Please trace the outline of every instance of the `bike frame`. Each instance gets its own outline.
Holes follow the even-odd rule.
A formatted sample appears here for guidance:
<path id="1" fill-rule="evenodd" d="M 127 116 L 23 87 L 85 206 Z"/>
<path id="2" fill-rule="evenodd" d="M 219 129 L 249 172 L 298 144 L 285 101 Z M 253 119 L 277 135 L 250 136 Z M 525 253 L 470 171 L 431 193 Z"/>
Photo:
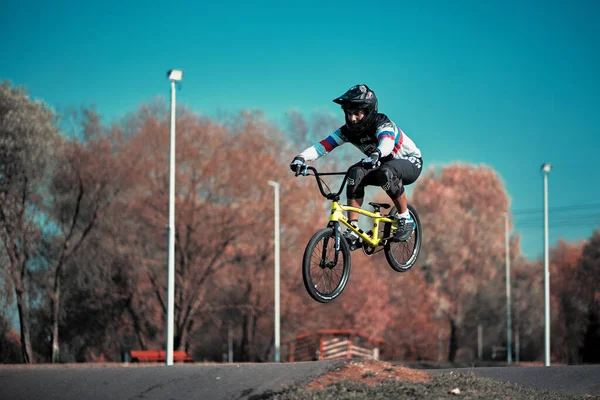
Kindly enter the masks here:
<path id="1" fill-rule="evenodd" d="M 340 222 L 353 231 L 363 239 L 363 241 L 373 247 L 376 247 L 380 245 L 381 238 L 379 238 L 379 226 L 380 222 L 387 223 L 393 223 L 394 220 L 384 216 L 379 212 L 370 212 L 361 208 L 343 205 L 340 205 L 337 201 L 333 201 L 332 203 L 330 219 L 330 223 Z M 346 211 L 353 211 L 373 219 L 373 225 L 372 234 L 370 235 L 362 231 L 362 229 L 355 227 L 349 223 L 343 212 Z"/>
<path id="2" fill-rule="evenodd" d="M 383 215 L 378 211 L 372 212 L 356 207 L 345 205 L 339 203 L 341 193 L 348 179 L 348 172 L 354 167 L 360 165 L 359 163 L 353 165 L 345 172 L 338 172 L 320 173 L 313 167 L 304 165 L 300 170 L 296 172 L 296 176 L 299 175 L 307 176 L 309 171 L 313 172 L 319 187 L 321 194 L 327 199 L 332 201 L 331 212 L 329 222 L 329 226 L 331 226 L 339 228 L 339 223 L 341 223 L 350 229 L 363 239 L 364 242 L 373 247 L 379 246 L 381 241 L 379 237 L 379 223 L 394 223 L 395 221 Z M 360 229 L 350 224 L 344 214 L 344 211 L 353 211 L 373 219 L 373 227 L 371 236 Z M 328 175 L 345 175 L 342 183 L 337 193 L 326 193 L 323 188 L 320 176 L 326 176 Z M 333 229 L 336 233 L 336 250 L 339 250 L 339 229 Z"/>

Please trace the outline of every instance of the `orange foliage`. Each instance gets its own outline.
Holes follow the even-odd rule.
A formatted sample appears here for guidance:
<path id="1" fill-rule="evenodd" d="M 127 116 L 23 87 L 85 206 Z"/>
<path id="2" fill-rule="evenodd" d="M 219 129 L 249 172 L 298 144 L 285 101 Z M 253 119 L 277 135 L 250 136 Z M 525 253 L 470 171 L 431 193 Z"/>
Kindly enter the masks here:
<path id="1" fill-rule="evenodd" d="M 432 169 L 418 180 L 413 191 L 411 201 L 416 207 L 421 220 L 424 238 L 422 252 L 417 262 L 418 266 L 429 286 L 438 297 L 438 315 L 448 317 L 451 328 L 455 325 L 460 329 L 466 312 L 476 304 L 476 295 L 490 289 L 487 282 L 498 278 L 505 258 L 504 239 L 504 215 L 508 210 L 509 199 L 501 181 L 493 169 L 485 166 L 454 164 L 440 169 Z M 451 329 L 449 358 L 452 362 L 459 346 L 457 332 Z"/>

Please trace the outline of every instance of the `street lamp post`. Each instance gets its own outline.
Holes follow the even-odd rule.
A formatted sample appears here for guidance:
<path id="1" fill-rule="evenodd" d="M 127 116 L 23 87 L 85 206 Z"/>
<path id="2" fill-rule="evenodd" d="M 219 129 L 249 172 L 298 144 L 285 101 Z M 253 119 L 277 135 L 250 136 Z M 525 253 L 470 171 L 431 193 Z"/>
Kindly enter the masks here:
<path id="1" fill-rule="evenodd" d="M 509 225 L 508 212 L 505 215 L 505 253 L 506 263 L 506 306 L 507 328 L 507 362 L 509 365 L 512 361 L 512 347 L 511 338 L 512 334 L 511 329 L 511 301 L 510 266 L 509 239 Z"/>
<path id="2" fill-rule="evenodd" d="M 175 272 L 174 264 L 175 256 L 174 248 L 175 230 L 175 126 L 176 104 L 175 83 L 182 80 L 183 70 L 168 70 L 168 78 L 171 83 L 171 114 L 170 137 L 170 157 L 169 200 L 168 253 L 167 301 L 166 363 L 167 367 L 173 364 L 174 310 Z"/>
<path id="3" fill-rule="evenodd" d="M 550 366 L 550 326 L 551 322 L 550 317 L 550 281 L 549 266 L 548 243 L 548 175 L 552 167 L 551 164 L 546 163 L 542 165 L 542 170 L 544 174 L 544 292 L 545 314 L 545 366 Z"/>
<path id="4" fill-rule="evenodd" d="M 268 181 L 269 185 L 274 186 L 274 248 L 275 246 L 274 255 L 274 292 L 275 314 L 274 322 L 275 338 L 274 361 L 279 363 L 280 359 L 280 284 L 279 280 L 280 276 L 279 268 L 280 256 L 279 252 L 280 243 L 279 212 L 279 183 L 274 181 Z"/>

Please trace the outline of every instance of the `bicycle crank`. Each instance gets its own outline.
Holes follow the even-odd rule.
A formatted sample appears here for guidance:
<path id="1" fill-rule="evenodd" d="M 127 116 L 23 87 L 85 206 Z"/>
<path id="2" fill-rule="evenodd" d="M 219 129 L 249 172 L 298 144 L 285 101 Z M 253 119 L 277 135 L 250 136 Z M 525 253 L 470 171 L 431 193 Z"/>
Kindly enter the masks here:
<path id="1" fill-rule="evenodd" d="M 367 246 L 363 246 L 362 249 L 363 251 L 366 256 L 371 256 L 383 250 L 384 248 L 382 247 L 378 249 L 374 248 L 376 247 Z"/>

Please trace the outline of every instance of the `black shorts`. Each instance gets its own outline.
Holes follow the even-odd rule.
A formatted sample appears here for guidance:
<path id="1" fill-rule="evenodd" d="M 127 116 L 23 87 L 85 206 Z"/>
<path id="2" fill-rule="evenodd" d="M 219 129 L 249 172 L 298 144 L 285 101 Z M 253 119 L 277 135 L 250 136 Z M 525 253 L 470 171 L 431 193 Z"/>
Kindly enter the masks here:
<path id="1" fill-rule="evenodd" d="M 380 186 L 390 197 L 395 198 L 403 194 L 405 189 L 404 186 L 409 185 L 415 182 L 421 174 L 423 163 L 422 158 L 418 157 L 406 157 L 404 158 L 383 160 L 381 166 L 377 169 L 368 169 L 361 167 L 355 167 L 350 171 L 346 193 L 348 199 L 360 199 L 364 197 L 364 186 Z"/>

